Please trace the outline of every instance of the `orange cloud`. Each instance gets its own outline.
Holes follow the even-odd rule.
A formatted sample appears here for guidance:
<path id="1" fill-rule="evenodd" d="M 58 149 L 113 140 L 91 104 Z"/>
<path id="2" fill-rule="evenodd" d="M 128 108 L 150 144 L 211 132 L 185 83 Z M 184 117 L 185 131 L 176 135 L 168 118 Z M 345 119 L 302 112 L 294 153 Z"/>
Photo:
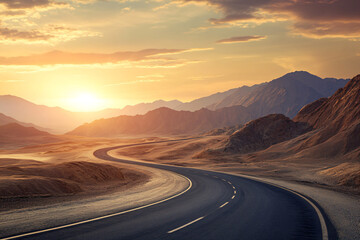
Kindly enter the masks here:
<path id="1" fill-rule="evenodd" d="M 5 28 L 0 28 L 0 39 L 5 40 L 10 40 L 14 41 L 19 40 L 23 40 L 25 39 L 29 41 L 46 41 L 50 39 L 51 37 L 51 35 L 45 34 L 40 32 L 36 30 L 28 31 L 20 31 L 15 29 Z"/>
<path id="2" fill-rule="evenodd" d="M 54 51 L 41 54 L 37 54 L 25 56 L 9 57 L 0 57 L 0 65 L 5 66 L 38 66 L 61 65 L 80 65 L 103 64 L 116 64 L 122 62 L 126 63 L 129 62 L 138 62 L 148 67 L 166 67 L 177 66 L 186 62 L 183 60 L 162 58 L 158 55 L 169 53 L 178 53 L 186 51 L 186 49 L 144 49 L 146 50 L 137 51 L 117 52 L 108 54 L 96 53 L 74 53 L 59 51 Z M 158 61 L 158 63 L 153 63 Z"/>
<path id="3" fill-rule="evenodd" d="M 19 41 L 29 43 L 37 43 L 41 42 L 46 43 L 62 42 L 72 40 L 78 38 L 84 37 L 88 37 L 101 36 L 100 33 L 83 30 L 56 25 L 48 25 L 43 29 L 32 29 L 27 31 L 14 29 L 6 27 L 0 27 L 0 41 L 5 42 L 14 42 Z"/>
<path id="4" fill-rule="evenodd" d="M 0 4 L 5 6 L 8 9 L 22 9 L 41 8 L 46 8 L 60 6 L 69 5 L 65 2 L 61 2 L 52 0 L 0 0 Z"/>
<path id="5" fill-rule="evenodd" d="M 254 35 L 256 36 L 241 36 L 233 37 L 225 39 L 218 40 L 216 43 L 225 44 L 238 43 L 243 42 L 256 41 L 264 39 L 266 39 L 266 36 L 258 36 Z"/>

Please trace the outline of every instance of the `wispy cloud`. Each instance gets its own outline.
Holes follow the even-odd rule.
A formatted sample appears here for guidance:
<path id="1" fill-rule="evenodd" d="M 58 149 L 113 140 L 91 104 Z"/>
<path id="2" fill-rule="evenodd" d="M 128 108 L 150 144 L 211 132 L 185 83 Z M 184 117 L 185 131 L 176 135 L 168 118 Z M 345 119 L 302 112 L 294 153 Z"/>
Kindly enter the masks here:
<path id="1" fill-rule="evenodd" d="M 186 49 L 146 49 L 138 51 L 129 51 L 109 53 L 75 53 L 59 51 L 52 51 L 46 53 L 12 57 L 0 57 L 0 69 L 15 69 L 19 72 L 27 72 L 50 71 L 62 67 L 109 68 L 177 68 L 188 64 L 192 64 L 202 62 L 197 60 L 179 59 L 170 58 L 163 56 L 167 53 L 172 54 L 186 52 Z M 144 80 L 155 79 L 157 80 L 163 77 L 162 75 L 151 75 L 147 76 L 139 76 L 139 81 Z"/>
<path id="2" fill-rule="evenodd" d="M 148 79 L 159 78 L 163 78 L 166 76 L 159 74 L 153 74 L 149 75 L 144 75 L 136 76 L 136 78 L 143 79 Z"/>
<path id="3" fill-rule="evenodd" d="M 137 80 L 131 81 L 120 82 L 109 84 L 103 85 L 106 87 L 116 86 L 127 85 L 142 83 L 147 83 L 160 82 L 160 80 L 158 79 L 145 79 L 141 80 Z"/>
<path id="4" fill-rule="evenodd" d="M 47 43 L 52 44 L 52 43 L 69 41 L 75 39 L 85 37 L 90 37 L 101 36 L 101 34 L 97 32 L 94 32 L 72 28 L 67 27 L 59 25 L 47 25 L 44 29 L 20 30 L 10 28 L 6 27 L 0 27 L 0 41 L 10 43 L 18 42 L 31 43 Z"/>
<path id="5" fill-rule="evenodd" d="M 11 79 L 9 80 L 0 80 L 0 82 L 5 83 L 17 83 L 24 82 L 24 80 Z"/>
<path id="6" fill-rule="evenodd" d="M 144 50 L 138 51 L 116 52 L 108 54 L 104 53 L 75 53 L 59 51 L 53 51 L 41 54 L 37 54 L 25 56 L 11 57 L 0 57 L 0 65 L 34 65 L 38 66 L 49 65 L 62 65 L 66 64 L 77 65 L 95 64 L 110 63 L 118 63 L 124 61 L 135 61 L 148 60 L 156 57 L 161 54 L 170 53 L 183 52 L 183 49 L 146 49 Z"/>
<path id="7" fill-rule="evenodd" d="M 238 43 L 245 42 L 256 41 L 266 39 L 266 36 L 259 36 L 253 35 L 255 36 L 239 36 L 223 39 L 217 41 L 216 43 L 225 44 Z"/>

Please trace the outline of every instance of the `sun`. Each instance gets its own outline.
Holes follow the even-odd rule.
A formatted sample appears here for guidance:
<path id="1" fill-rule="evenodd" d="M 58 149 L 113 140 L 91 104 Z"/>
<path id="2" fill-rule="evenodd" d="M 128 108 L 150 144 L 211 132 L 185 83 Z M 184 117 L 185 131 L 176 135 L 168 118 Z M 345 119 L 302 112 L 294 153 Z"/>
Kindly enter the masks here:
<path id="1" fill-rule="evenodd" d="M 68 102 L 69 107 L 72 111 L 87 112 L 95 111 L 103 109 L 105 106 L 105 101 L 99 98 L 94 94 L 89 92 L 80 92 L 82 93 L 77 93 L 74 97 L 69 99 Z"/>

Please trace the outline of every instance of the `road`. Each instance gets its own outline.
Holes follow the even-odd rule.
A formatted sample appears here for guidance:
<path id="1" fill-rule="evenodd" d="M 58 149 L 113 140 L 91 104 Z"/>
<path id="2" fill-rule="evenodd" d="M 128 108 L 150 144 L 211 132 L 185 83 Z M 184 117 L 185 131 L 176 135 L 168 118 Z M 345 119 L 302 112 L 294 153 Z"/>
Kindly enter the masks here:
<path id="1" fill-rule="evenodd" d="M 189 186 L 184 192 L 170 199 L 132 210 L 119 213 L 113 215 L 60 227 L 20 236 L 21 239 L 88 239 L 129 239 L 133 240 L 138 239 L 150 240 L 165 239 L 192 239 L 199 240 L 224 239 L 228 240 L 235 239 L 323 239 L 336 239 L 336 234 L 328 231 L 330 224 L 316 206 L 308 199 L 292 191 L 244 177 L 209 171 L 196 169 L 163 165 L 119 159 L 108 155 L 108 151 L 125 146 L 100 149 L 94 152 L 95 156 L 104 160 L 141 165 L 171 171 L 184 176 L 189 182 Z"/>

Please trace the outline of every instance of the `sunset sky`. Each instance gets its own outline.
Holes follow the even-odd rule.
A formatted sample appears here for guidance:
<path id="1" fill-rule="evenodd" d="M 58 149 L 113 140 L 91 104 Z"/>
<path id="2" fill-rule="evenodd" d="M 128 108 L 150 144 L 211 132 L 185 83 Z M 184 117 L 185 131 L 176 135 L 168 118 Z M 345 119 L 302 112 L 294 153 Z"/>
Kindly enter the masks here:
<path id="1" fill-rule="evenodd" d="M 360 0 L 179 0 L 175 1 L 155 0 L 0 0 L 0 94 L 16 95 L 39 104 L 62 107 L 71 110 L 96 110 L 108 107 L 117 107 L 160 99 L 168 100 L 177 99 L 185 101 L 243 85 L 251 85 L 273 79 L 293 70 L 305 70 L 322 77 L 350 78 L 360 73 Z"/>

